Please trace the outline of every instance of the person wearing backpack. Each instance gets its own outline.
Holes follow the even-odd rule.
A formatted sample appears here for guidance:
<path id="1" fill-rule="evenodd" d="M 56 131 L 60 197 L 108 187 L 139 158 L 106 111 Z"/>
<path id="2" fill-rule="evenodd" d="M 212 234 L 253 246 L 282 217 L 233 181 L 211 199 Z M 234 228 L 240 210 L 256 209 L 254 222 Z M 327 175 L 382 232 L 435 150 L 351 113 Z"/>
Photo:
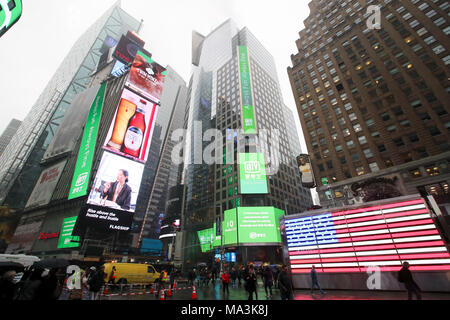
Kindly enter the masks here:
<path id="1" fill-rule="evenodd" d="M 409 269 L 409 263 L 404 261 L 402 269 L 399 271 L 398 276 L 398 281 L 404 284 L 405 287 L 408 293 L 408 300 L 412 300 L 412 294 L 416 295 L 417 299 L 420 300 L 422 299 L 421 294 L 421 290 L 414 280 L 411 272 Z"/>

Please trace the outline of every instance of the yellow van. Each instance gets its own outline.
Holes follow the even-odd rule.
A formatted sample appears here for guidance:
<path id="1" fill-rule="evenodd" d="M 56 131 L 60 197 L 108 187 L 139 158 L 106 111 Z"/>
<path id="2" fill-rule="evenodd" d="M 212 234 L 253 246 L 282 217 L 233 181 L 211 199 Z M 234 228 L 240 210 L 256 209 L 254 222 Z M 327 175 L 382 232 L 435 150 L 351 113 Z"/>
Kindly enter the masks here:
<path id="1" fill-rule="evenodd" d="M 146 264 L 130 263 L 106 263 L 104 272 L 106 273 L 105 281 L 108 282 L 112 271 L 113 265 L 116 269 L 116 278 L 115 283 L 124 284 L 147 284 L 154 283 L 159 281 L 160 273 L 151 265 Z"/>

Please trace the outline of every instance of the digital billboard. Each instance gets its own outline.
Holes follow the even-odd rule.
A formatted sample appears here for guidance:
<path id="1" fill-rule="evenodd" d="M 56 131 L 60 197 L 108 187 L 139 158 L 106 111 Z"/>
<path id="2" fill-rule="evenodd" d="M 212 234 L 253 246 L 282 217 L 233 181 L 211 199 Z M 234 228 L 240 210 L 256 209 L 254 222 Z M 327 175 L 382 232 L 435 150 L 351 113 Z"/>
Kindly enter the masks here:
<path id="1" fill-rule="evenodd" d="M 0 0 L 0 37 L 14 25 L 20 18 L 22 14 L 22 4 L 21 0 Z"/>
<path id="2" fill-rule="evenodd" d="M 129 38 L 123 35 L 119 41 L 113 54 L 114 57 L 123 63 L 126 64 L 132 63 L 136 55 L 136 53 L 142 48 L 136 42 Z"/>
<path id="3" fill-rule="evenodd" d="M 65 167 L 67 161 L 65 160 L 44 170 L 41 174 L 26 204 L 26 208 L 46 205 L 50 202 L 52 195 L 58 182 Z"/>
<path id="4" fill-rule="evenodd" d="M 141 51 L 138 51 L 129 73 L 126 85 L 134 91 L 153 102 L 159 105 L 162 92 L 163 86 L 167 70 L 156 62 L 148 55 Z"/>
<path id="5" fill-rule="evenodd" d="M 245 46 L 238 46 L 239 69 L 241 92 L 242 123 L 243 127 L 244 134 L 257 134 L 256 121 L 255 116 L 255 112 L 253 102 L 253 98 L 251 78 L 250 67 L 250 62 L 248 52 L 248 48 Z"/>
<path id="6" fill-rule="evenodd" d="M 109 151 L 140 162 L 145 163 L 148 157 L 158 106 L 153 103 L 126 89 L 124 89 L 108 133 L 104 142 L 103 148 Z"/>
<path id="7" fill-rule="evenodd" d="M 239 156 L 240 180 L 240 194 L 268 194 L 268 189 L 264 154 L 260 153 L 240 153 Z"/>
<path id="8" fill-rule="evenodd" d="M 103 104 L 106 88 L 106 81 L 100 87 L 88 114 L 79 151 L 74 173 L 68 199 L 70 200 L 76 198 L 86 195 L 88 186 L 92 164 L 96 143 Z"/>
<path id="9" fill-rule="evenodd" d="M 246 243 L 247 244 L 255 244 L 259 243 L 270 244 L 281 244 L 281 236 L 280 231 L 279 218 L 284 215 L 284 211 L 271 207 L 237 207 L 238 227 L 238 239 L 240 244 Z"/>
<path id="10" fill-rule="evenodd" d="M 307 154 L 301 154 L 296 158 L 299 172 L 300 172 L 301 176 L 301 180 L 302 186 L 308 188 L 312 188 L 316 187 L 316 183 L 314 177 L 313 171 L 312 169 L 310 156 Z"/>
<path id="11" fill-rule="evenodd" d="M 450 255 L 426 205 L 423 199 L 416 199 L 386 204 L 356 208 L 347 210 L 339 210 L 310 216 L 292 217 L 285 217 L 285 230 L 292 273 L 309 273 L 312 265 L 316 267 L 316 272 L 331 273 L 367 272 L 371 267 L 377 266 L 381 272 L 396 272 L 400 270 L 404 261 L 409 262 L 411 271 L 429 271 L 450 270 Z"/>
<path id="12" fill-rule="evenodd" d="M 226 210 L 224 213 L 224 222 L 223 226 L 224 234 L 224 245 L 236 245 L 238 242 L 237 234 L 237 230 L 238 226 L 237 221 L 236 209 L 232 209 L 230 210 Z"/>
<path id="13" fill-rule="evenodd" d="M 213 249 L 213 242 L 214 232 L 213 228 L 209 228 L 203 230 L 197 231 L 197 233 L 199 240 L 200 245 L 202 253 L 209 251 Z"/>
<path id="14" fill-rule="evenodd" d="M 79 243 L 80 237 L 78 236 L 72 236 L 72 233 L 76 224 L 77 216 L 73 217 L 72 217 L 64 219 L 59 237 L 58 245 L 58 249 L 67 248 L 74 248 L 79 247 Z"/>

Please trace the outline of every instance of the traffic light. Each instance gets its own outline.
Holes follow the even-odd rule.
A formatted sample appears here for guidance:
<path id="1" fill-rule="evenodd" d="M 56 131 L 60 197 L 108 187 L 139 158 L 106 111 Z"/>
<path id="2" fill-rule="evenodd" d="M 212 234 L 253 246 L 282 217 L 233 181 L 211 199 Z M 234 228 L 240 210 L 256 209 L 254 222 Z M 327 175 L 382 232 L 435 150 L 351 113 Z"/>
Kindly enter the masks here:
<path id="1" fill-rule="evenodd" d="M 0 0 L 0 37 L 14 25 L 18 21 L 22 14 L 22 4 L 21 0 Z"/>

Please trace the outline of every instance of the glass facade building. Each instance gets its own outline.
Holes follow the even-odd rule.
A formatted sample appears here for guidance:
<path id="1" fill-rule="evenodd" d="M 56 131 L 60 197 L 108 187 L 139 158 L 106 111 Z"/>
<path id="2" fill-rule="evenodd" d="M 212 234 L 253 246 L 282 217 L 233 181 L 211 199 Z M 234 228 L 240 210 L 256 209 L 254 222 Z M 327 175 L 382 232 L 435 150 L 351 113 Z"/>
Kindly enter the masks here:
<path id="1" fill-rule="evenodd" d="M 118 41 L 127 30 L 139 30 L 141 22 L 132 17 L 120 8 L 120 1 L 118 1 L 79 38 L 59 67 L 30 111 L 5 151 L 0 158 L 0 204 L 7 205 L 11 208 L 22 210 L 43 168 L 41 161 L 46 150 L 53 138 L 63 118 L 75 95 L 86 89 L 91 81 L 91 76 L 96 70 L 101 55 L 100 50 L 106 37 L 109 36 Z M 48 163 L 53 159 L 46 159 Z"/>
<path id="2" fill-rule="evenodd" d="M 210 227 L 225 210 L 243 206 L 272 206 L 285 210 L 289 213 L 302 212 L 313 204 L 308 190 L 302 199 L 294 155 L 290 141 L 289 133 L 286 129 L 284 106 L 273 57 L 247 28 L 239 29 L 232 20 L 227 20 L 207 36 L 193 32 L 193 71 L 189 86 L 185 124 L 187 130 L 184 172 L 182 182 L 185 186 L 184 213 L 182 219 L 184 239 L 183 246 L 184 260 L 188 266 L 201 258 L 199 243 L 196 231 Z M 257 127 L 261 131 L 276 132 L 277 143 L 261 136 L 263 153 L 275 169 L 267 177 L 269 193 L 262 195 L 243 195 L 239 194 L 238 155 L 238 139 L 235 134 L 241 127 L 241 112 L 239 66 L 237 50 L 239 46 L 247 46 L 249 52 Z M 217 129 L 222 133 L 223 145 L 228 145 L 230 153 L 224 152 L 225 158 L 231 157 L 235 161 L 218 161 L 214 164 L 207 164 L 202 157 L 204 150 L 212 143 L 202 139 L 209 129 Z"/>

